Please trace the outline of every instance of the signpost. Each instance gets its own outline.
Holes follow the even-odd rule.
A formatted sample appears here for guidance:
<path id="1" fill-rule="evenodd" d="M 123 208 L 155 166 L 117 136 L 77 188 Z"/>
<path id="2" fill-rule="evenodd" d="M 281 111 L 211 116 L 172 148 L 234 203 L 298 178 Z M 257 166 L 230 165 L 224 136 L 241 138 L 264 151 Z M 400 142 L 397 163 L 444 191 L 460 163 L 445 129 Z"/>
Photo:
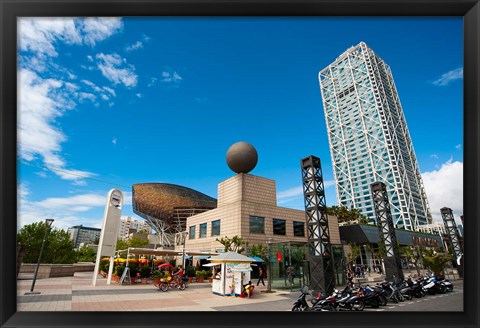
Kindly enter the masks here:
<path id="1" fill-rule="evenodd" d="M 117 189 L 111 189 L 108 195 L 104 213 L 104 217 L 97 254 L 92 283 L 95 287 L 100 263 L 102 256 L 110 256 L 110 261 L 107 284 L 111 284 L 111 277 L 113 272 L 114 260 L 118 230 L 123 202 L 123 195 L 121 191 Z"/>

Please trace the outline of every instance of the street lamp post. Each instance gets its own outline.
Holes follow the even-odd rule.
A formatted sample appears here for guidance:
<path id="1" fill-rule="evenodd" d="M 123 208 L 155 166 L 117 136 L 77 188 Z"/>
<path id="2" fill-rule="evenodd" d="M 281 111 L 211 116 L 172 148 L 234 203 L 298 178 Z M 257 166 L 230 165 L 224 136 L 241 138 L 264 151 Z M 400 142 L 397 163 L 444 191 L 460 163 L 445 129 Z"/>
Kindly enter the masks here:
<path id="1" fill-rule="evenodd" d="M 185 260 L 186 262 L 185 253 L 185 247 L 186 239 L 188 235 L 188 232 L 184 232 L 182 237 L 183 241 L 182 254 L 182 266 L 185 271 Z"/>
<path id="2" fill-rule="evenodd" d="M 49 230 L 49 229 L 54 221 L 54 219 L 46 219 L 46 228 L 45 232 L 40 251 L 33 279 L 30 291 L 25 293 L 26 294 L 40 294 L 40 292 L 34 292 L 34 287 L 35 285 L 38 272 L 44 247 L 45 243 Z"/>
<path id="3" fill-rule="evenodd" d="M 273 240 L 271 239 L 273 238 L 269 238 L 266 242 L 267 246 L 267 262 L 267 278 L 268 276 L 267 285 L 267 292 L 271 292 L 271 282 L 272 278 L 271 271 L 271 266 L 270 251 L 270 247 Z"/>

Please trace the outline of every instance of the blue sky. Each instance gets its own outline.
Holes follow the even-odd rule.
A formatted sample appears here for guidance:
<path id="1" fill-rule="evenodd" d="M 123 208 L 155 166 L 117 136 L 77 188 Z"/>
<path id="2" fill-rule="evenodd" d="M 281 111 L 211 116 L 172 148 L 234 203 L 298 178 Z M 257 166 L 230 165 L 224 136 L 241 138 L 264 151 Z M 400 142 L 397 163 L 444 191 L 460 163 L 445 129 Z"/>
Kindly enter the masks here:
<path id="1" fill-rule="evenodd" d="M 18 72 L 18 227 L 49 217 L 54 218 L 56 228 L 67 228 L 74 225 L 101 227 L 107 192 L 114 187 L 122 190 L 126 200 L 122 215 L 134 215 L 131 206 L 131 187 L 133 183 L 162 182 L 183 185 L 217 198 L 217 184 L 233 175 L 226 164 L 225 155 L 229 146 L 238 141 L 247 141 L 255 146 L 259 155 L 258 163 L 252 174 L 276 180 L 279 206 L 303 209 L 301 185 L 300 159 L 313 154 L 321 159 L 328 205 L 336 205 L 335 187 L 317 73 L 349 47 L 363 41 L 390 65 L 400 97 L 433 214 L 440 221 L 439 208 L 451 207 L 457 219 L 463 212 L 463 38 L 461 18 L 206 18 L 171 18 L 49 19 L 19 19 L 18 46 L 19 59 Z"/>

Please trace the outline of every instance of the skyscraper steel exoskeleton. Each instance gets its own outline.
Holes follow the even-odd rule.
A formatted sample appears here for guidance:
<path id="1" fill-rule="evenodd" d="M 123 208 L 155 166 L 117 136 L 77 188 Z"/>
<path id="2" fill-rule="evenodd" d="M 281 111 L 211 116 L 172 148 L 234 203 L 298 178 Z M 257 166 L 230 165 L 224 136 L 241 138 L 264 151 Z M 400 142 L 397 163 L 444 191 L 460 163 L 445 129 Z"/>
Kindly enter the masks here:
<path id="1" fill-rule="evenodd" d="M 369 186 L 372 182 L 380 181 L 386 184 L 395 226 L 415 231 L 417 225 L 432 223 L 430 211 L 420 172 L 400 101 L 389 66 L 369 48 L 363 41 L 356 46 L 351 47 L 326 68 L 319 72 L 319 80 L 325 116 L 337 194 L 337 201 L 340 206 L 359 209 L 363 215 L 374 218 L 374 208 Z"/>
<path id="2" fill-rule="evenodd" d="M 301 160 L 302 180 L 308 237 L 308 259 L 310 266 L 310 288 L 316 291 L 320 291 L 324 295 L 330 295 L 334 290 L 335 284 L 335 280 L 333 268 L 333 256 L 331 246 L 326 202 L 325 197 L 323 178 L 320 159 L 312 155 Z"/>
<path id="3" fill-rule="evenodd" d="M 445 207 L 440 210 L 447 234 L 449 240 L 449 244 L 451 245 L 454 258 L 453 260 L 457 263 L 457 269 L 460 277 L 463 277 L 463 259 L 462 261 L 463 253 L 463 249 L 462 245 L 459 241 L 459 235 L 455 220 L 453 214 L 452 209 Z"/>

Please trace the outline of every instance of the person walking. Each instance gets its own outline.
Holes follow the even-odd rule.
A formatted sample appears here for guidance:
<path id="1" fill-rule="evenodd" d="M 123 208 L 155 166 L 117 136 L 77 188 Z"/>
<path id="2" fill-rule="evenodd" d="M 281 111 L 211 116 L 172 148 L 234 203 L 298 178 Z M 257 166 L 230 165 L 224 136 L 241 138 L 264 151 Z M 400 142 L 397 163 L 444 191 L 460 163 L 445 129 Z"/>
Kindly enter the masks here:
<path id="1" fill-rule="evenodd" d="M 263 271 L 262 267 L 259 267 L 259 277 L 257 282 L 257 286 L 259 286 L 260 280 L 262 283 L 264 287 L 265 285 L 265 283 L 263 277 L 264 273 L 263 275 Z"/>

